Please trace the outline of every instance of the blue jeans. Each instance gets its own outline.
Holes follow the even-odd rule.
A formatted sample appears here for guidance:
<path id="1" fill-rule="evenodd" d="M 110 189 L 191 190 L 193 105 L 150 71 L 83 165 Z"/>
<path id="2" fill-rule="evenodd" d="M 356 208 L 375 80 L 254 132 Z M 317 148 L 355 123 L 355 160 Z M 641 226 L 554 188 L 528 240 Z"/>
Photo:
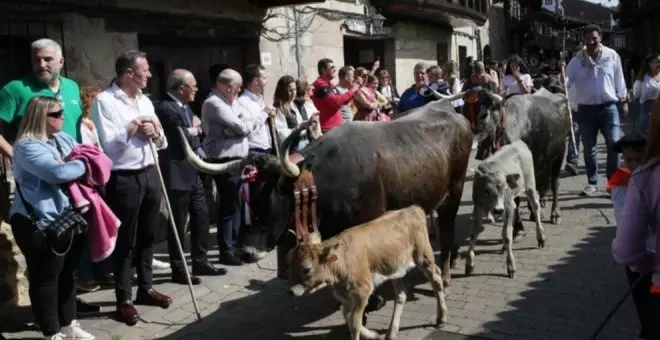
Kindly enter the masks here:
<path id="1" fill-rule="evenodd" d="M 611 146 L 620 139 L 620 122 L 619 111 L 615 102 L 599 105 L 580 105 L 576 117 L 579 127 L 581 137 L 584 144 L 584 156 L 587 173 L 588 183 L 594 185 L 598 185 L 598 171 L 597 152 L 596 148 L 598 132 L 602 133 L 605 139 L 607 148 L 607 158 L 606 173 L 608 180 L 619 166 L 620 161 L 619 154 L 611 150 Z"/>
<path id="2" fill-rule="evenodd" d="M 577 111 L 573 111 L 573 121 L 572 132 L 574 136 L 575 148 L 571 145 L 571 140 L 568 141 L 566 162 L 576 165 L 578 164 L 578 156 L 577 152 L 579 152 L 580 142 L 580 132 L 579 125 L 576 120 Z"/>
<path id="3" fill-rule="evenodd" d="M 639 104 L 639 107 L 637 121 L 637 131 L 646 135 L 648 130 L 651 110 L 653 105 L 655 101 L 653 100 L 648 100 L 643 103 Z"/>

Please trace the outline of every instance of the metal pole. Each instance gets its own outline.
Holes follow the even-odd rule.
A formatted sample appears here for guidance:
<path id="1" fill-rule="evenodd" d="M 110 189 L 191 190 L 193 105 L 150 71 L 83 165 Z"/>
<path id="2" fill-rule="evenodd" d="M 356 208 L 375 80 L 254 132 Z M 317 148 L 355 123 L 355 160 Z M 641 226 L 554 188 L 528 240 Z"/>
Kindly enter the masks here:
<path id="1" fill-rule="evenodd" d="M 186 278 L 192 300 L 197 317 L 197 322 L 201 321 L 201 316 L 195 295 L 191 280 L 190 273 L 189 273 L 186 260 L 176 226 L 173 216 L 173 213 L 167 192 L 161 169 L 158 162 L 158 156 L 156 148 L 152 140 L 150 140 L 149 143 L 159 177 L 163 195 L 169 215 L 169 223 L 176 241 L 177 248 L 183 265 Z"/>

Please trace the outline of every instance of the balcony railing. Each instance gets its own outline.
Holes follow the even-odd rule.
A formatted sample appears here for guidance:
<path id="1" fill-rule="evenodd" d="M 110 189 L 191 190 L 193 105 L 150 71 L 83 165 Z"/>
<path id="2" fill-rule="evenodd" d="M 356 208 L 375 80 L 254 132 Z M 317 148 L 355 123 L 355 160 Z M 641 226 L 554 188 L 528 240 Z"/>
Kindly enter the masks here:
<path id="1" fill-rule="evenodd" d="M 483 25 L 487 20 L 490 4 L 490 0 L 427 0 L 423 1 L 415 0 L 371 0 L 371 4 L 376 7 L 391 15 L 409 16 L 432 21 L 442 21 L 457 22 L 462 19 L 471 21 L 479 25 Z"/>

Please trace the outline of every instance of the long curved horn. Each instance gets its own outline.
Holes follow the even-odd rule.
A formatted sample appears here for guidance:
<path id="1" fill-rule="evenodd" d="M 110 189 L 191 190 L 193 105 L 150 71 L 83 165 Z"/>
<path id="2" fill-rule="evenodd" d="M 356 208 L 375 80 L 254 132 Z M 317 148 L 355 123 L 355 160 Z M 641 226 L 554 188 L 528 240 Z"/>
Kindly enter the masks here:
<path id="1" fill-rule="evenodd" d="M 280 155 L 280 160 L 284 174 L 290 177 L 294 178 L 299 176 L 300 172 L 300 168 L 289 159 L 289 151 L 294 139 L 296 139 L 300 133 L 307 128 L 299 126 L 291 132 L 287 138 L 283 141 L 281 150 Z"/>
<path id="2" fill-rule="evenodd" d="M 488 95 L 489 95 L 492 100 L 499 104 L 500 103 L 503 101 L 503 97 L 497 94 L 492 92 L 493 91 L 486 91 Z"/>
<path id="3" fill-rule="evenodd" d="M 222 163 L 215 164 L 206 162 L 199 158 L 192 149 L 184 132 L 181 127 L 177 127 L 182 143 L 184 149 L 184 153 L 187 159 L 195 169 L 203 173 L 211 175 L 216 175 L 240 169 L 244 164 L 244 160 L 238 160 Z"/>

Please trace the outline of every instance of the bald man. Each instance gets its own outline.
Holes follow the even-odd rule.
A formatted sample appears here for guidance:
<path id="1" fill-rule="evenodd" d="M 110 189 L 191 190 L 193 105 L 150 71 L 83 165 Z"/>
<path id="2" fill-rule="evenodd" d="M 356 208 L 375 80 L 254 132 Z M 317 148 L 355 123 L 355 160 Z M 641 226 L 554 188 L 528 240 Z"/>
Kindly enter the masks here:
<path id="1" fill-rule="evenodd" d="M 225 69 L 218 75 L 213 89 L 202 106 L 202 125 L 205 135 L 203 146 L 210 162 L 226 162 L 243 158 L 248 156 L 249 148 L 248 138 L 256 129 L 260 127 L 260 123 L 251 119 L 243 111 L 237 100 L 243 81 L 241 75 L 233 69 Z M 231 172 L 214 177 L 221 202 L 218 208 L 218 239 L 221 263 L 228 265 L 238 265 L 242 264 L 239 246 L 242 226 L 238 199 L 238 191 L 241 184 L 241 176 L 239 172 Z"/>
<path id="2" fill-rule="evenodd" d="M 201 284 L 201 279 L 197 276 L 212 275 L 224 275 L 227 270 L 213 267 L 207 259 L 209 228 L 209 216 L 204 189 L 200 175 L 186 159 L 182 142 L 178 134 L 177 128 L 182 127 L 190 145 L 201 158 L 206 158 L 200 140 L 202 133 L 201 121 L 192 112 L 189 105 L 194 99 L 198 89 L 196 80 L 191 72 L 181 69 L 175 69 L 169 76 L 167 82 L 168 93 L 164 101 L 157 103 L 155 110 L 161 122 L 165 134 L 170 142 L 168 149 L 161 151 L 159 161 L 163 173 L 172 209 L 173 217 L 179 238 L 184 243 L 187 217 L 190 213 L 192 274 L 191 280 L 194 285 Z M 172 230 L 168 227 L 168 245 L 172 276 L 172 282 L 180 284 L 187 284 L 183 263 L 177 250 L 176 238 Z M 186 244 L 182 244 L 184 250 Z"/>

